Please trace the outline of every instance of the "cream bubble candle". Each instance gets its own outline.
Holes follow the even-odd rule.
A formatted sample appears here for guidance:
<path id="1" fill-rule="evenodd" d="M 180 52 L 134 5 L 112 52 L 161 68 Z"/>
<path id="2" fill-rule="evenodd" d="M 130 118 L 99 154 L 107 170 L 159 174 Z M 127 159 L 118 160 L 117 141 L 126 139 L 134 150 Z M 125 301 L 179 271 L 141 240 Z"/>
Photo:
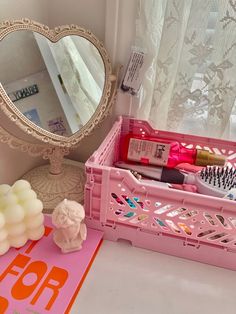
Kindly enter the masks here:
<path id="1" fill-rule="evenodd" d="M 32 190 L 29 182 L 25 180 L 18 180 L 11 186 L 4 184 L 0 185 L 0 255 L 6 254 L 10 247 L 18 248 L 24 245 L 29 240 L 38 240 L 44 235 L 44 217 L 42 212 L 43 208 L 42 202 L 37 197 L 36 193 Z"/>

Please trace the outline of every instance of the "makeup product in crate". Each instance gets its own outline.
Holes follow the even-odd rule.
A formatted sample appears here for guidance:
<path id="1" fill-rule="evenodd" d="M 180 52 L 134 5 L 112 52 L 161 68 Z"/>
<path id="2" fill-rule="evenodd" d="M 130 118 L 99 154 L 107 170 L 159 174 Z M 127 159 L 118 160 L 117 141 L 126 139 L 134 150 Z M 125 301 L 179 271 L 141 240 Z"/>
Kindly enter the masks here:
<path id="1" fill-rule="evenodd" d="M 115 163 L 116 168 L 117 167 L 134 171 L 144 177 L 163 182 L 179 184 L 187 183 L 186 180 L 186 174 L 175 168 L 170 168 L 154 166 L 142 165 L 136 164 L 126 163 L 122 161 L 119 161 Z"/>
<path id="2" fill-rule="evenodd" d="M 193 148 L 187 148 L 177 141 L 168 140 L 168 139 L 155 138 L 143 136 L 132 134 L 127 134 L 124 140 L 124 148 L 122 151 L 122 160 L 127 161 L 132 161 L 137 162 L 148 165 L 149 164 L 168 167 L 172 168 L 181 163 L 188 163 L 201 166 L 214 165 L 224 166 L 225 162 L 225 156 L 216 154 L 210 152 L 206 150 Z"/>
<path id="3" fill-rule="evenodd" d="M 117 167 L 127 169 L 134 171 L 143 176 L 155 180 L 169 183 L 180 184 L 188 184 L 197 186 L 198 193 L 213 196 L 220 197 L 224 197 L 228 191 L 236 187 L 236 170 L 232 167 L 208 166 L 204 168 L 200 171 L 196 173 L 186 173 L 174 168 L 170 169 L 165 167 L 159 167 L 147 166 L 135 164 L 129 164 L 121 161 L 114 164 Z"/>
<path id="4" fill-rule="evenodd" d="M 162 187 L 175 189 L 190 192 L 197 193 L 197 187 L 194 185 L 189 184 L 169 183 L 147 178 L 148 177 L 143 177 L 141 174 L 136 171 L 128 169 L 139 181 L 140 182 L 146 184 L 144 185 L 148 184 L 157 186 Z"/>

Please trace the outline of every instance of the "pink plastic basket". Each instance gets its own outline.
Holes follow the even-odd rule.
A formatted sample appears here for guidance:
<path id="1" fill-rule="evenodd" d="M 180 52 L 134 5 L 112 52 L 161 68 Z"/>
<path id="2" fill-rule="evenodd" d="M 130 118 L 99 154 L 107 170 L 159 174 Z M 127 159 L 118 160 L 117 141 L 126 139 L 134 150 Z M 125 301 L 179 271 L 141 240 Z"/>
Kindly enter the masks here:
<path id="1" fill-rule="evenodd" d="M 152 184 L 141 183 L 127 170 L 116 168 L 112 166 L 119 158 L 123 137 L 129 132 L 139 133 L 144 132 L 152 136 L 175 139 L 190 147 L 204 148 L 216 153 L 226 155 L 229 163 L 235 167 L 236 159 L 236 143 L 228 141 L 155 130 L 145 121 L 132 119 L 125 117 L 120 117 L 111 130 L 99 148 L 89 159 L 86 163 L 86 170 L 87 180 L 85 188 L 85 202 L 86 220 L 87 226 L 104 231 L 106 239 L 112 240 L 125 239 L 131 241 L 133 245 L 152 250 L 235 270 L 236 266 L 236 203 L 228 200 L 177 190 L 170 189 Z"/>

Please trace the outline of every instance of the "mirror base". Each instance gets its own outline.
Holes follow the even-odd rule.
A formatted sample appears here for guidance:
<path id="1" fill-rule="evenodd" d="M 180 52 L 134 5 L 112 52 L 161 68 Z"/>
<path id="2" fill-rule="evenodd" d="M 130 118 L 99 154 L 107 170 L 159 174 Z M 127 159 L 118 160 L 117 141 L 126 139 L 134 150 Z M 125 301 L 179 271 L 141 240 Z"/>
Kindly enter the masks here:
<path id="1" fill-rule="evenodd" d="M 84 164 L 79 162 L 73 161 L 68 159 L 64 159 L 62 166 L 62 171 L 60 174 L 54 175 L 49 172 L 50 165 L 45 165 L 34 168 L 25 174 L 22 178 L 30 182 L 32 189 L 36 192 L 38 197 L 43 203 L 44 207 L 43 212 L 47 214 L 51 214 L 57 204 L 66 198 L 70 200 L 74 200 L 82 204 L 83 204 L 84 192 L 85 179 Z"/>

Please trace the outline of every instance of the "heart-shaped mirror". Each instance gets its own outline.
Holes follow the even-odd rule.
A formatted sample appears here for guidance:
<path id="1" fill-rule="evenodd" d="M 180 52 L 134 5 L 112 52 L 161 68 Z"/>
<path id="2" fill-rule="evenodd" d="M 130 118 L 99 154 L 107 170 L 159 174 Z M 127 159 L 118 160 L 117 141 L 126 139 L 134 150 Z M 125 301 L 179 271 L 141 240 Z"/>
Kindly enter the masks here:
<path id="1" fill-rule="evenodd" d="M 112 77 L 111 72 L 111 65 L 105 49 L 100 41 L 90 32 L 74 25 L 68 26 L 62 26 L 51 30 L 46 26 L 30 20 L 24 20 L 2 23 L 0 30 L 0 38 L 1 42 L 0 49 L 0 83 L 0 102 L 6 104 L 2 108 L 7 115 L 26 132 L 43 141 L 54 145 L 70 147 L 76 144 L 96 126 L 107 113 L 109 109 L 108 101 L 110 94 Z"/>
<path id="2" fill-rule="evenodd" d="M 60 26 L 52 30 L 48 27 L 37 22 L 27 19 L 21 20 L 5 21 L 0 26 L 0 113 L 6 114 L 1 116 L 0 141 L 6 143 L 11 147 L 16 148 L 28 153 L 32 156 L 40 155 L 49 160 L 50 164 L 37 167 L 24 174 L 23 178 L 29 181 L 44 205 L 44 211 L 50 213 L 57 204 L 65 198 L 81 202 L 83 198 L 83 191 L 85 179 L 83 164 L 73 161 L 63 159 L 83 138 L 91 133 L 101 122 L 109 112 L 115 98 L 116 90 L 116 78 L 112 73 L 111 64 L 103 44 L 90 32 L 76 25 Z M 10 123 L 5 121 L 5 116 L 9 118 L 12 123 L 10 133 L 6 129 Z"/>

